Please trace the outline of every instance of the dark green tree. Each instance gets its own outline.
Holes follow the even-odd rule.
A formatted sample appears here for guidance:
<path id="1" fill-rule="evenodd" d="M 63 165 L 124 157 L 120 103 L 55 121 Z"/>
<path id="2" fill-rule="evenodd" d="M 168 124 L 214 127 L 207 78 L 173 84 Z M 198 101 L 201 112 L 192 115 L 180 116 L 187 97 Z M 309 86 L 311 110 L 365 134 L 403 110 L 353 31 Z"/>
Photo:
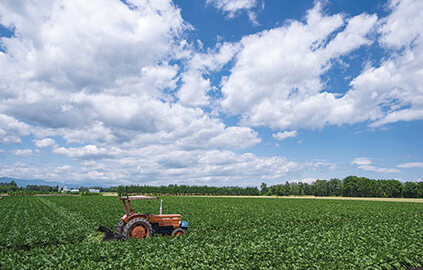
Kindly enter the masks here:
<path id="1" fill-rule="evenodd" d="M 262 195 L 266 195 L 269 191 L 266 183 L 262 182 L 261 187 L 260 185 L 260 190 Z"/>
<path id="2" fill-rule="evenodd" d="M 419 197 L 418 190 L 418 184 L 414 182 L 407 182 L 404 184 L 403 191 L 403 197 L 408 198 L 417 198 Z"/>

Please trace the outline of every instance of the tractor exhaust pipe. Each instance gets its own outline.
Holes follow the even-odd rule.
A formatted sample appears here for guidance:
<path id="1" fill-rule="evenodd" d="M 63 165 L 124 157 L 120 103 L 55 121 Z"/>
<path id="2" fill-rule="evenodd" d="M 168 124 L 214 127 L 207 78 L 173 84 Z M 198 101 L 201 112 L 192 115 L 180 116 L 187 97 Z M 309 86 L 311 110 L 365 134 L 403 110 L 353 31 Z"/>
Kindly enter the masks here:
<path id="1" fill-rule="evenodd" d="M 162 215 L 162 204 L 163 200 L 161 200 L 160 203 L 160 207 L 159 214 Z"/>

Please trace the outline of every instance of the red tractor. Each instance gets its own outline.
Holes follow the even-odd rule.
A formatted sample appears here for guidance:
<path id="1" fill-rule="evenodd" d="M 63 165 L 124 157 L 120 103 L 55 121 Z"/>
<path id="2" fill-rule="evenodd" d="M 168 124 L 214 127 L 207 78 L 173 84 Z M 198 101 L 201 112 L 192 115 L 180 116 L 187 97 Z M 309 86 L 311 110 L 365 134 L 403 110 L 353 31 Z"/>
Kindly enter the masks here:
<path id="1" fill-rule="evenodd" d="M 123 204 L 125 209 L 125 213 L 121 218 L 117 226 L 115 226 L 116 230 L 113 230 L 113 227 L 109 228 L 105 226 L 99 226 L 98 231 L 106 233 L 103 239 L 104 241 L 119 240 L 124 240 L 130 238 L 135 238 L 140 239 L 147 238 L 155 234 L 177 236 L 185 234 L 188 228 L 188 221 L 181 221 L 181 214 L 162 214 L 162 199 L 160 202 L 160 210 L 159 215 L 135 213 L 131 204 L 131 200 L 158 200 L 158 197 L 136 196 L 119 197 Z"/>

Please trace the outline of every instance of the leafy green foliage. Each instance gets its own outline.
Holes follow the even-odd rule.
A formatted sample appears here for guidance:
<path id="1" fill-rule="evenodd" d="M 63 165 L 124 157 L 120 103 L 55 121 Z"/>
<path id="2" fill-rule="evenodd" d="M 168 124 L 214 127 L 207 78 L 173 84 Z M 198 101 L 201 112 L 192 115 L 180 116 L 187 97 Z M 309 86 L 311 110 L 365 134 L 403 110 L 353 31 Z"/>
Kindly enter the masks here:
<path id="1" fill-rule="evenodd" d="M 310 183 L 295 182 L 275 185 L 268 187 L 266 183 L 261 183 L 260 190 L 256 187 L 248 187 L 228 186 L 224 187 L 176 185 L 160 186 L 135 185 L 112 187 L 91 187 L 102 192 L 116 192 L 119 194 L 144 194 L 167 195 L 273 195 L 286 196 L 293 195 L 300 196 L 304 195 L 325 196 L 367 197 L 392 197 L 423 198 L 423 182 L 407 182 L 404 184 L 397 180 L 377 180 L 364 177 L 349 176 L 341 180 L 336 178 L 328 180 L 316 180 Z M 24 188 L 18 187 L 13 180 L 9 183 L 0 183 L 0 193 L 6 192 L 12 196 L 28 196 L 38 194 L 57 193 L 61 193 L 58 186 L 38 185 L 28 185 Z M 81 186 L 78 193 L 84 195 L 89 195 L 89 188 Z M 69 191 L 65 193 L 72 194 Z"/>
<path id="2" fill-rule="evenodd" d="M 84 196 L 103 196 L 103 194 L 101 193 L 97 193 L 86 191 L 82 192 L 80 192 L 79 195 Z"/>
<path id="3" fill-rule="evenodd" d="M 397 198 L 401 197 L 416 198 L 423 198 L 423 182 L 407 182 L 404 184 L 397 180 L 380 180 L 370 179 L 365 177 L 349 176 L 342 180 L 338 179 L 324 180 L 316 180 L 310 184 L 306 183 L 288 183 L 271 186 L 265 191 L 260 193 L 267 195 L 277 195 L 281 196 L 294 195 L 335 196 L 354 197 L 384 197 Z"/>
<path id="4" fill-rule="evenodd" d="M 123 242 L 99 242 L 93 233 L 99 224 L 116 225 L 123 210 L 121 203 L 116 197 L 93 196 L 89 197 L 10 197 L 0 201 L 0 214 L 3 218 L 0 224 L 0 269 L 68 269 L 72 268 L 93 269 L 145 268 L 154 269 L 321 269 L 404 269 L 423 266 L 423 204 L 384 202 L 259 198 L 224 198 L 164 197 L 164 213 L 181 213 L 190 223 L 189 233 L 182 238 L 174 238 L 158 236 L 143 240 L 131 240 Z M 136 211 L 147 213 L 158 213 L 158 202 L 134 201 L 133 205 Z"/>
<path id="5" fill-rule="evenodd" d="M 14 191 L 19 190 L 19 188 L 14 180 L 10 182 L 0 182 L 0 193 L 6 193 L 10 191 Z"/>

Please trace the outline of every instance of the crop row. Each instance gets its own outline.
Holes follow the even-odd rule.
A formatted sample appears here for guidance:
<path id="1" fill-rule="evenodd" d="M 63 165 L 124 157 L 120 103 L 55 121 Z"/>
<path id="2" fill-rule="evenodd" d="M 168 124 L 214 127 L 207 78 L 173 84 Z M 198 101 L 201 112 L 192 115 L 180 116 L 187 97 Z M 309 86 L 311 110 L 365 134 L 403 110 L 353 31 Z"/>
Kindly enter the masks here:
<path id="1" fill-rule="evenodd" d="M 71 213 L 65 209 L 43 198 L 29 197 L 19 197 L 15 198 L 9 198 L 2 203 L 1 208 L 2 221 L 0 225 L 0 245 L 2 248 L 18 250 L 21 249 L 28 250 L 35 247 L 42 247 L 48 245 L 55 245 L 74 242 L 82 240 L 87 227 L 84 221 L 78 216 Z"/>

